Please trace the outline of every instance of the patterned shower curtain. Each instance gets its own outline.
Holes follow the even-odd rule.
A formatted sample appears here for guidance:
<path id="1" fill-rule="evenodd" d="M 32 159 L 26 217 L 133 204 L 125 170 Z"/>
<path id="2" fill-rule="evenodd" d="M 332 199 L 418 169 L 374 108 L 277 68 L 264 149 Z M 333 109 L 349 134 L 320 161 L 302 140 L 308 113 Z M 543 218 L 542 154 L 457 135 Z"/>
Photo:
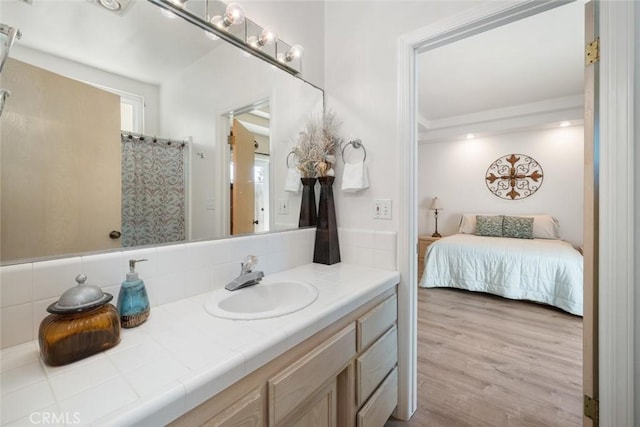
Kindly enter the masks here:
<path id="1" fill-rule="evenodd" d="M 127 247 L 185 240 L 185 174 L 184 153 L 185 143 L 165 140 L 153 137 L 122 135 L 122 246 Z"/>

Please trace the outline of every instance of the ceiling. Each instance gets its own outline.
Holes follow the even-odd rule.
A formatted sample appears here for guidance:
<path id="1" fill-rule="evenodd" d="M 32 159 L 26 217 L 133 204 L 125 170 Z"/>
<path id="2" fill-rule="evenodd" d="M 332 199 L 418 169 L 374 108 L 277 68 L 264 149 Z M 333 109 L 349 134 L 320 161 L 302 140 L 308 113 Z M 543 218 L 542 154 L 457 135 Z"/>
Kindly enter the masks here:
<path id="1" fill-rule="evenodd" d="M 488 134 L 510 130 L 543 126 L 565 120 L 579 121 L 582 116 L 583 101 L 584 1 L 577 1 L 419 54 L 417 59 L 418 71 L 418 98 L 420 141 L 429 142 L 458 138 L 468 133 Z"/>

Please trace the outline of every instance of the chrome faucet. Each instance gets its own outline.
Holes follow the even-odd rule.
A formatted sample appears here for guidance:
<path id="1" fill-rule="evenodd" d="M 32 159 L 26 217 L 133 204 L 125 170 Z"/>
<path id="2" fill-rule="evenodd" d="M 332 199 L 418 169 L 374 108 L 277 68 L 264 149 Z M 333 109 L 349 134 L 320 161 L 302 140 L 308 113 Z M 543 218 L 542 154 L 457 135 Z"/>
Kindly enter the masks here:
<path id="1" fill-rule="evenodd" d="M 264 276 L 263 271 L 253 271 L 253 269 L 258 262 L 258 257 L 249 254 L 241 264 L 241 272 L 239 276 L 227 284 L 224 288 L 230 291 L 234 291 L 246 287 L 252 286 L 258 284 Z"/>

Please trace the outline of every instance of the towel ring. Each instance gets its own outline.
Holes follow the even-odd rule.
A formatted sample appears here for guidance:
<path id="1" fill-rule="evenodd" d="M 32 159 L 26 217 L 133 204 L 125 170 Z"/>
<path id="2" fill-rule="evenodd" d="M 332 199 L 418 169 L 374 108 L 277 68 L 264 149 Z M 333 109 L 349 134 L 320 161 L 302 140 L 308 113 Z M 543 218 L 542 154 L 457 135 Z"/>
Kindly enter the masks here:
<path id="1" fill-rule="evenodd" d="M 289 159 L 291 155 L 294 155 L 295 157 L 295 153 L 292 151 L 290 151 L 287 156 L 286 159 L 286 164 L 287 168 L 290 168 Z"/>
<path id="2" fill-rule="evenodd" d="M 360 139 L 354 139 L 356 140 L 349 141 L 342 146 L 341 153 L 344 161 L 344 157 L 345 149 L 350 145 L 355 149 L 363 148 L 362 149 L 364 153 L 363 163 L 366 159 L 367 155 L 366 149 L 364 145 Z"/>

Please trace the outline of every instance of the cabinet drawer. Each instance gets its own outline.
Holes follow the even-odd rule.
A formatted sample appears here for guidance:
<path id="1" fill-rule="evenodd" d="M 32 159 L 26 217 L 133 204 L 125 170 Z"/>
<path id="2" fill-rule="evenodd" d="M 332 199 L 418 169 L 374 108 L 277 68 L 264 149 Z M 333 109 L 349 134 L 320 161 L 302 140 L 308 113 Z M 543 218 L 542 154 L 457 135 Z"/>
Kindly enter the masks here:
<path id="1" fill-rule="evenodd" d="M 395 325 L 388 331 L 363 354 L 356 360 L 357 396 L 358 407 L 364 403 L 387 375 L 395 366 L 397 362 L 397 329 Z"/>
<path id="2" fill-rule="evenodd" d="M 365 405 L 358 413 L 357 418 L 357 427 L 378 427 L 383 426 L 386 421 L 390 416 L 397 405 L 397 366 L 388 376 Z"/>
<path id="3" fill-rule="evenodd" d="M 397 320 L 397 295 L 392 295 L 373 309 L 357 320 L 358 351 L 363 350 L 376 340 L 381 335 Z"/>
<path id="4" fill-rule="evenodd" d="M 269 380 L 268 384 L 269 392 L 269 425 L 274 426 L 280 423 L 299 405 L 307 399 L 332 377 L 336 377 L 341 370 L 354 358 L 356 353 L 355 327 L 352 323 L 288 368 Z"/>

